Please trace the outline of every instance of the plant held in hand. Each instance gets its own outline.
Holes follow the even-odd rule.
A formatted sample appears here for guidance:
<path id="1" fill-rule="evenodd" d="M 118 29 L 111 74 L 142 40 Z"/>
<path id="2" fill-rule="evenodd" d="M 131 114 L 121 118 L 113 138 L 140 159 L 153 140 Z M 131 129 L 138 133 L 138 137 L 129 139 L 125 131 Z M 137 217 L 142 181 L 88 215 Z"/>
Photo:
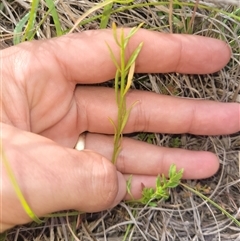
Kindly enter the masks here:
<path id="1" fill-rule="evenodd" d="M 112 159 L 113 164 L 115 164 L 119 153 L 121 149 L 121 143 L 124 129 L 128 120 L 132 107 L 138 102 L 133 103 L 129 109 L 127 109 L 126 102 L 126 96 L 131 86 L 135 68 L 135 62 L 142 48 L 143 44 L 144 43 L 140 43 L 136 49 L 132 53 L 127 62 L 126 61 L 126 56 L 125 54 L 128 43 L 130 39 L 138 30 L 142 25 L 141 23 L 138 27 L 133 27 L 125 37 L 124 29 L 119 29 L 120 35 L 118 38 L 118 33 L 117 26 L 113 22 L 112 27 L 114 40 L 119 48 L 120 52 L 120 63 L 118 63 L 117 59 L 112 50 L 110 46 L 107 44 L 112 60 L 116 67 L 115 82 L 115 91 L 116 101 L 118 109 L 118 117 L 116 125 L 111 118 L 110 121 L 114 127 L 114 147 Z M 173 188 L 179 185 L 183 172 L 183 168 L 179 171 L 176 170 L 176 166 L 172 165 L 169 170 L 169 180 L 163 175 L 157 177 L 156 182 L 156 189 L 143 187 L 142 194 L 142 198 L 138 200 L 133 200 L 134 202 L 138 202 L 143 204 L 147 204 L 152 206 L 156 206 L 156 201 L 160 199 L 167 199 L 169 196 L 169 188 Z M 127 192 L 131 195 L 130 189 L 131 187 L 131 179 L 129 179 L 127 185 Z"/>
<path id="2" fill-rule="evenodd" d="M 120 50 L 120 63 L 118 63 L 117 59 L 113 53 L 113 52 L 109 45 L 107 44 L 112 60 L 116 67 L 115 82 L 115 89 L 116 101 L 118 108 L 118 117 L 116 125 L 111 118 L 110 120 L 114 127 L 115 132 L 114 139 L 114 149 L 113 153 L 112 162 L 115 164 L 118 155 L 121 149 L 121 145 L 122 135 L 123 131 L 128 120 L 129 115 L 132 108 L 137 102 L 133 103 L 131 107 L 127 110 L 126 101 L 126 95 L 131 85 L 134 73 L 135 67 L 135 62 L 142 48 L 143 44 L 144 43 L 140 43 L 136 49 L 135 49 L 126 63 L 126 55 L 125 53 L 130 39 L 137 31 L 142 25 L 141 24 L 137 27 L 131 29 L 127 36 L 125 36 L 124 30 L 120 28 L 120 40 L 118 40 L 118 36 L 116 24 L 114 22 L 112 25 L 114 39 L 116 43 Z"/>

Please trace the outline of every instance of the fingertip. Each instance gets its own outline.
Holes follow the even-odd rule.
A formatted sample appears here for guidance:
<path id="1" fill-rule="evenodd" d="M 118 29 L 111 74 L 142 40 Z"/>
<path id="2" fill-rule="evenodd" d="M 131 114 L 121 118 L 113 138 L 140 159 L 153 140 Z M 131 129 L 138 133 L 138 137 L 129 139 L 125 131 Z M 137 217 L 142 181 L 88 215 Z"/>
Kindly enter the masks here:
<path id="1" fill-rule="evenodd" d="M 228 44 L 224 41 L 213 38 L 201 36 L 186 36 L 181 37 L 182 41 L 182 62 L 178 67 L 177 72 L 183 73 L 196 74 L 207 74 L 214 73 L 222 69 L 229 61 L 231 57 L 231 50 Z"/>
<path id="2" fill-rule="evenodd" d="M 111 207 L 111 208 L 114 207 L 120 203 L 124 198 L 126 194 L 126 181 L 124 177 L 121 173 L 117 171 L 118 185 L 118 191 L 114 201 L 113 202 L 112 206 Z"/>
<path id="3" fill-rule="evenodd" d="M 221 40 L 211 38 L 207 38 L 209 39 L 209 51 L 212 55 L 212 61 L 210 62 L 209 60 L 209 66 L 211 66 L 214 68 L 210 71 L 212 72 L 214 72 L 218 71 L 224 67 L 230 60 L 232 54 L 230 46 L 225 42 Z M 217 63 L 219 64 L 215 66 L 210 63 Z"/>
<path id="4" fill-rule="evenodd" d="M 214 175 L 219 169 L 220 164 L 219 161 L 218 157 L 213 153 L 204 151 L 200 152 L 198 152 L 195 158 L 191 163 L 187 165 L 189 166 L 183 169 L 186 169 L 186 172 L 183 173 L 183 179 L 203 179 L 208 178 Z"/>
<path id="5" fill-rule="evenodd" d="M 208 176 L 209 177 L 210 177 L 217 173 L 220 167 L 220 164 L 218 156 L 215 154 L 210 152 L 206 152 L 207 156 L 208 154 L 208 159 L 206 159 L 206 163 L 209 159 L 209 164 L 208 162 L 209 168 L 209 172 L 207 172 Z"/>

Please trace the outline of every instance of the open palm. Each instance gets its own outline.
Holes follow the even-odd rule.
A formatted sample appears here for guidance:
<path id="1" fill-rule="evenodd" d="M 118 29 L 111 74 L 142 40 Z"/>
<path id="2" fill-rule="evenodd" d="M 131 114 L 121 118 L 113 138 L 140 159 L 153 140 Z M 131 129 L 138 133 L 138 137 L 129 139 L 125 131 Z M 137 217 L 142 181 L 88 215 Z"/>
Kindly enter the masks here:
<path id="1" fill-rule="evenodd" d="M 76 209 L 91 212 L 106 209 L 115 205 L 125 197 L 128 174 L 133 174 L 132 193 L 137 199 L 141 193 L 142 182 L 145 186 L 154 186 L 156 174 L 166 173 L 173 161 L 178 167 L 185 169 L 184 178 L 205 178 L 215 173 L 218 168 L 218 160 L 214 154 L 207 152 L 195 152 L 186 150 L 162 148 L 126 138 L 123 141 L 123 147 L 117 163 L 117 171 L 110 161 L 113 149 L 112 135 L 114 131 L 108 117 L 116 120 L 117 112 L 114 89 L 87 85 L 106 81 L 114 77 L 115 69 L 106 46 L 107 41 L 116 54 L 118 50 L 110 30 L 101 30 L 69 35 L 49 40 L 24 43 L 1 52 L 2 94 L 1 98 L 2 110 L 1 118 L 3 146 L 6 154 L 28 203 L 39 216 L 52 212 L 67 209 Z M 154 93 L 133 90 L 128 93 L 127 102 L 129 106 L 137 100 L 138 104 L 133 108 L 124 132 L 129 133 L 139 131 L 173 133 L 190 133 L 202 135 L 213 135 L 233 133 L 240 130 L 240 106 L 236 103 L 227 104 L 208 101 L 184 99 L 158 95 Z M 136 73 L 161 73 L 172 72 L 201 74 L 214 72 L 222 68 L 230 59 L 230 51 L 226 44 L 220 41 L 197 36 L 171 35 L 141 30 L 131 39 L 128 51 L 129 56 L 141 41 L 144 45 L 136 64 Z M 29 221 L 16 196 L 6 173 L 3 167 L 2 204 L 3 212 L 0 222 L 3 226 L 2 231 L 15 225 Z M 86 139 L 86 150 L 79 152 L 73 149 L 80 133 L 88 131 Z M 230 119 L 227 126 L 224 124 Z"/>

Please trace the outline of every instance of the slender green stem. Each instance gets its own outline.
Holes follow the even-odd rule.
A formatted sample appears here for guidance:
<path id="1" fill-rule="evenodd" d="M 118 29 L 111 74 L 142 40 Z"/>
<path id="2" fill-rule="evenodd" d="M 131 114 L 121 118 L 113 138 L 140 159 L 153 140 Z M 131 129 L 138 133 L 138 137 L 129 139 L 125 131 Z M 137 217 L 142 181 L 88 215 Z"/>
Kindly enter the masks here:
<path id="1" fill-rule="evenodd" d="M 140 44 L 130 57 L 127 63 L 125 57 L 126 57 L 125 53 L 129 38 L 136 32 L 138 28 L 134 28 L 126 38 L 123 29 L 120 30 L 120 38 L 118 38 L 117 30 L 116 25 L 113 24 L 113 34 L 116 42 L 119 47 L 120 53 L 120 67 L 117 60 L 117 59 L 114 55 L 109 46 L 108 47 L 110 51 L 112 59 L 116 66 L 117 70 L 116 71 L 115 82 L 116 104 L 117 102 L 118 112 L 117 121 L 116 125 L 111 121 L 114 126 L 115 131 L 114 140 L 114 149 L 112 158 L 112 162 L 115 164 L 119 153 L 121 148 L 122 136 L 124 128 L 127 122 L 128 116 L 131 109 L 127 110 L 126 101 L 126 94 L 131 84 L 132 79 L 133 75 L 132 71 L 134 71 L 135 61 L 141 49 L 142 44 Z"/>
<path id="2" fill-rule="evenodd" d="M 26 200 L 22 192 L 15 176 L 10 164 L 7 159 L 6 155 L 4 151 L 1 142 L 0 147 L 1 159 L 4 165 L 8 176 L 10 180 L 16 194 L 23 208 L 29 217 L 34 221 L 39 224 L 43 222 L 36 216 L 36 215 L 32 210 Z"/>
<path id="3" fill-rule="evenodd" d="M 229 218 L 237 225 L 240 227 L 240 221 L 239 221 L 224 209 L 219 205 L 212 200 L 196 190 L 190 187 L 189 186 L 182 183 L 179 184 L 183 186 L 183 187 L 187 189 L 193 193 L 197 195 L 206 201 L 210 203 L 217 208 Z"/>

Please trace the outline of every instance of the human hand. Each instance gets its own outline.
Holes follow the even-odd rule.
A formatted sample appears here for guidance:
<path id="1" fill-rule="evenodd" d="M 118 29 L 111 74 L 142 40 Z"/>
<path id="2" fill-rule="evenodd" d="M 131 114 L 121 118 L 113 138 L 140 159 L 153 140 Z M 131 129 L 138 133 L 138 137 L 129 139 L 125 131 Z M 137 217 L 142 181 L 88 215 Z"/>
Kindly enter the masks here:
<path id="1" fill-rule="evenodd" d="M 179 169 L 184 167 L 184 178 L 196 179 L 209 177 L 217 171 L 219 166 L 217 158 L 213 153 L 164 148 L 151 145 L 127 138 L 123 138 L 123 147 L 115 168 L 110 161 L 113 149 L 113 137 L 103 134 L 113 134 L 114 130 L 108 118 L 116 121 L 117 113 L 114 90 L 109 88 L 89 86 L 76 86 L 76 84 L 90 84 L 103 82 L 114 77 L 115 69 L 105 43 L 109 43 L 116 54 L 118 50 L 110 30 L 89 31 L 48 40 L 28 42 L 1 51 L 2 94 L 1 99 L 2 113 L 1 117 L 2 141 L 4 150 L 22 191 L 30 206 L 39 217 L 58 210 L 75 209 L 88 212 L 100 211 L 114 206 L 126 197 L 126 181 L 129 174 L 133 174 L 132 185 L 132 193 L 135 198 L 140 198 L 142 183 L 146 186 L 154 186 L 156 175 L 160 173 L 167 175 L 170 164 L 175 163 Z M 240 108 L 238 103 L 218 103 L 210 101 L 182 99 L 152 93 L 133 90 L 128 93 L 127 100 L 129 106 L 137 100 L 138 104 L 133 108 L 124 132 L 129 133 L 139 131 L 173 133 L 189 133 L 204 135 L 230 134 L 240 130 L 239 116 Z M 133 51 L 140 42 L 145 42 L 136 64 L 136 72 L 141 73 L 173 72 L 202 74 L 214 72 L 220 69 L 229 61 L 230 51 L 226 44 L 217 40 L 195 36 L 161 34 L 140 29 L 129 43 L 129 54 Z M 30 221 L 17 198 L 1 160 L 2 175 L 1 198 L 0 232 L 19 224 L 25 223 Z M 86 138 L 86 150 L 78 151 L 73 149 L 80 133 L 88 131 Z"/>

